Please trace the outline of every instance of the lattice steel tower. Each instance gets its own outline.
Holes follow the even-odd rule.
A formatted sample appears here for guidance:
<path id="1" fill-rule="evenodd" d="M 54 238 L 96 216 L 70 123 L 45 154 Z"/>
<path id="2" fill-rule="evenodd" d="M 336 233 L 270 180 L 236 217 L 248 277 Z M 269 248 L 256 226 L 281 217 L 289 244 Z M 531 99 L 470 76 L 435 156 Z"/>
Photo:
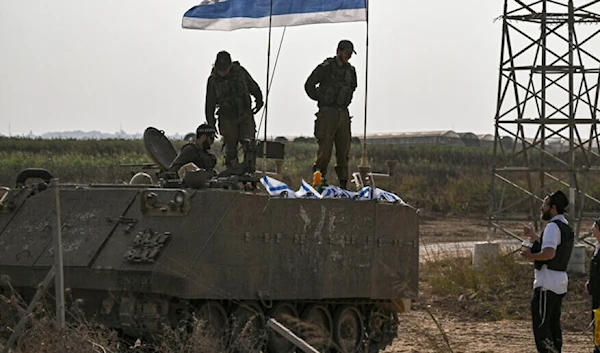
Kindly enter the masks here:
<path id="1" fill-rule="evenodd" d="M 495 130 L 494 161 L 490 192 L 490 224 L 492 229 L 510 233 L 510 227 L 515 228 L 515 221 L 534 221 L 539 228 L 539 209 L 545 194 L 560 188 L 567 194 L 570 200 L 569 217 L 576 232 L 580 234 L 581 220 L 591 206 L 598 207 L 600 195 L 591 195 L 585 190 L 591 190 L 590 181 L 600 179 L 600 161 L 597 122 L 598 114 L 600 55 L 600 14 L 600 1 L 505 0 L 502 21 L 502 35 Z"/>

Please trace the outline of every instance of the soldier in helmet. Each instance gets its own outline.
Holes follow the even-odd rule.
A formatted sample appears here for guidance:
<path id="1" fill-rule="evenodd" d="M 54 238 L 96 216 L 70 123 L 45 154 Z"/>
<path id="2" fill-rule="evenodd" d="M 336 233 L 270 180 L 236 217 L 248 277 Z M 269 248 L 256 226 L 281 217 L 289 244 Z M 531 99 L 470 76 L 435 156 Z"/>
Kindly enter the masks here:
<path id="1" fill-rule="evenodd" d="M 224 50 L 217 54 L 215 64 L 207 82 L 205 109 L 206 120 L 211 126 L 216 126 L 215 110 L 217 107 L 218 125 L 219 132 L 223 137 L 224 146 L 226 151 L 225 164 L 228 169 L 238 164 L 238 142 L 244 146 L 244 163 L 248 163 L 249 168 L 248 172 L 254 172 L 254 141 L 256 130 L 254 116 L 264 105 L 261 89 L 248 72 L 238 61 L 232 62 L 230 54 Z M 255 105 L 252 109 L 250 94 L 255 98 Z"/>
<path id="2" fill-rule="evenodd" d="M 180 168 L 189 163 L 193 163 L 199 168 L 207 170 L 214 170 L 216 163 L 216 156 L 210 152 L 210 148 L 216 137 L 216 129 L 212 126 L 208 124 L 202 124 L 196 129 L 196 140 L 183 146 L 179 154 L 171 164 L 168 170 L 170 172 L 178 172 Z"/>
<path id="3" fill-rule="evenodd" d="M 334 144 L 336 151 L 336 163 L 335 170 L 341 187 L 346 189 L 349 175 L 348 162 L 351 139 L 351 124 L 348 107 L 351 102 L 357 86 L 357 77 L 354 67 L 348 62 L 352 55 L 356 54 L 352 43 L 348 40 L 341 40 L 338 44 L 336 56 L 327 59 L 316 67 L 305 82 L 305 91 L 310 98 L 318 102 L 319 110 L 316 114 L 314 133 L 319 145 L 316 162 L 313 167 L 313 172 L 319 170 L 325 176 L 331 157 Z"/>

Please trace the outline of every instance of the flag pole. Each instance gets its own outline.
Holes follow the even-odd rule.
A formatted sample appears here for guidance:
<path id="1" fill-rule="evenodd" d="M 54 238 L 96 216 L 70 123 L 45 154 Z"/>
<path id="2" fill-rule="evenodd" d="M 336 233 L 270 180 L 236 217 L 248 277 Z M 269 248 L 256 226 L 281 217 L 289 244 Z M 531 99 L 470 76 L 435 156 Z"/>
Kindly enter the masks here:
<path id="1" fill-rule="evenodd" d="M 267 59 L 266 86 L 265 104 L 264 109 L 265 109 L 264 122 L 264 132 L 263 155 L 263 170 L 262 172 L 263 176 L 266 175 L 267 165 L 267 129 L 268 109 L 270 86 L 269 82 L 270 80 L 270 69 L 271 47 L 272 19 L 273 9 L 273 0 L 270 0 L 269 24 L 268 33 Z"/>
<path id="2" fill-rule="evenodd" d="M 367 118 L 368 96 L 368 71 L 369 49 L 369 0 L 365 0 L 366 22 L 366 50 L 365 67 L 366 65 L 365 74 L 365 91 L 364 114 L 364 120 L 363 143 L 363 147 L 361 161 L 361 167 L 368 168 L 367 161 L 367 147 L 366 143 L 367 137 Z"/>

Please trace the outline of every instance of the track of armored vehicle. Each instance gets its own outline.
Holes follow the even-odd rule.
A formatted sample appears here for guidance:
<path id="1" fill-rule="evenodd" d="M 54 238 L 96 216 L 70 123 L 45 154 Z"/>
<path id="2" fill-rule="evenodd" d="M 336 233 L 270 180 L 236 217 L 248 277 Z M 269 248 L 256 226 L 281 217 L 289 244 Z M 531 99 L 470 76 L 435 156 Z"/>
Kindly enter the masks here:
<path id="1" fill-rule="evenodd" d="M 390 344 L 397 334 L 398 314 L 406 308 L 407 299 L 416 296 L 418 281 L 418 215 L 414 209 L 405 205 L 380 202 L 331 199 L 292 199 L 271 197 L 265 192 L 224 189 L 216 179 L 201 188 L 188 188 L 183 184 L 123 184 L 59 185 L 65 286 L 80 309 L 100 322 L 133 336 L 157 334 L 165 324 L 175 326 L 194 317 L 202 319 L 216 332 L 229 332 L 227 341 L 231 343 L 248 320 L 259 330 L 270 316 L 285 323 L 291 317 L 310 322 L 324 329 L 326 338 L 319 348 L 324 351 L 362 352 L 365 345 L 374 353 Z M 54 193 L 45 190 L 52 176 L 43 170 L 26 170 L 18 178 L 17 188 L 5 189 L 0 202 L 0 275 L 9 280 L 13 287 L 31 294 L 46 275 L 54 261 L 52 211 L 55 204 Z M 264 343 L 267 352 L 292 352 L 296 347 L 281 336 L 269 330 Z"/>

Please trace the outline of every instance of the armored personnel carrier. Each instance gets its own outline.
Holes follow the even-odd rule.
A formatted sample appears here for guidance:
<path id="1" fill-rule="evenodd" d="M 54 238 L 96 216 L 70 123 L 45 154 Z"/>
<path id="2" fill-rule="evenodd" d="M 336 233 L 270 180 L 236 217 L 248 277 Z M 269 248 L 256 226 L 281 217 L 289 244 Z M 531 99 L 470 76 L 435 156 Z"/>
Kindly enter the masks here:
<path id="1" fill-rule="evenodd" d="M 267 319 L 299 318 L 325 329 L 327 340 L 321 351 L 362 352 L 366 344 L 371 352 L 377 352 L 391 343 L 397 333 L 398 313 L 406 309 L 407 299 L 416 296 L 418 283 L 418 215 L 414 209 L 405 205 L 373 201 L 273 197 L 261 190 L 245 191 L 230 185 L 253 182 L 238 176 L 228 176 L 225 181 L 211 176 L 201 185 L 191 187 L 182 181 L 166 180 L 144 184 L 59 184 L 65 287 L 83 311 L 109 326 L 135 336 L 156 334 L 165 324 L 175 326 L 193 316 L 204 319 L 215 332 L 239 332 L 228 329 L 232 322 L 245 323 L 250 320 L 256 328 L 263 328 Z M 25 293 L 34 291 L 53 265 L 52 218 L 54 195 L 46 188 L 53 177 L 48 171 L 33 169 L 21 172 L 14 188 L 4 188 L 0 196 L 0 275 L 9 280 L 11 285 Z M 149 153 L 164 172 L 169 158 L 175 158 L 164 135 L 150 128 L 144 136 Z M 282 336 L 270 331 L 263 348 L 269 352 L 293 352 L 296 348 Z"/>

